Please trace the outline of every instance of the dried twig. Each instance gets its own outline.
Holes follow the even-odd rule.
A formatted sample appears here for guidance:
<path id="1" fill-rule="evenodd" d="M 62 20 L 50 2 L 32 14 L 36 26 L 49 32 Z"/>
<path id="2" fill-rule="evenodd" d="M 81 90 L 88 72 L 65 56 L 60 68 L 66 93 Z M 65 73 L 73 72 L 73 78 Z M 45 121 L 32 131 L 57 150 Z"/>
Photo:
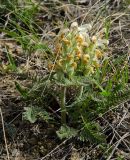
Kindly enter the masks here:
<path id="1" fill-rule="evenodd" d="M 8 148 L 6 136 L 5 131 L 4 121 L 1 107 L 0 108 L 0 112 L 2 125 L 3 133 L 5 145 L 5 147 L 7 154 L 7 160 L 10 160 Z"/>
<path id="2" fill-rule="evenodd" d="M 39 160 L 44 160 L 45 158 L 49 156 L 56 150 L 68 141 L 68 139 L 64 141 L 62 143 L 56 147 L 50 152 L 46 155 Z"/>
<path id="3" fill-rule="evenodd" d="M 108 160 L 110 160 L 118 146 L 121 142 L 122 140 L 126 138 L 129 134 L 130 133 L 127 133 L 123 135 L 116 145 L 107 159 Z"/>

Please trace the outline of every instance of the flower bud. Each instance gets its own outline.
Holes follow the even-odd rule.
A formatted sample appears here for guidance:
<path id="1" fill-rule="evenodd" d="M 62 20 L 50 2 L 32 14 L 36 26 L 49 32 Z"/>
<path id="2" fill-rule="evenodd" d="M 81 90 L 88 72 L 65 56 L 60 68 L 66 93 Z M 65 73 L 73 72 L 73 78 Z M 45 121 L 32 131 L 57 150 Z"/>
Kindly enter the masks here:
<path id="1" fill-rule="evenodd" d="M 91 40 L 92 40 L 93 43 L 96 43 L 97 39 L 97 37 L 96 36 L 92 36 Z"/>
<path id="2" fill-rule="evenodd" d="M 73 22 L 70 27 L 70 28 L 73 32 L 73 30 L 78 30 L 78 23 L 77 22 Z"/>

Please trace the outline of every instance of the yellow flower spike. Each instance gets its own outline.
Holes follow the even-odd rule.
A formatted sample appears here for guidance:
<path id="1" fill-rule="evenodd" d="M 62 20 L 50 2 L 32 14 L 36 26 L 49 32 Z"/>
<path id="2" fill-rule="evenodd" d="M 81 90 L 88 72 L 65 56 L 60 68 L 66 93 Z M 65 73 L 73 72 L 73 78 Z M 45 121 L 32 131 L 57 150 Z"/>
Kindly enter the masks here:
<path id="1" fill-rule="evenodd" d="M 70 65 L 75 69 L 77 68 L 77 64 L 78 63 L 74 62 Z"/>
<path id="2" fill-rule="evenodd" d="M 96 43 L 97 39 L 97 37 L 96 36 L 92 36 L 91 40 L 92 40 L 93 43 Z"/>
<path id="3" fill-rule="evenodd" d="M 95 52 L 95 54 L 97 58 L 98 59 L 102 58 L 103 54 L 100 50 L 96 49 Z"/>
<path id="4" fill-rule="evenodd" d="M 66 45 L 70 45 L 70 41 L 65 38 L 62 39 L 62 40 Z"/>

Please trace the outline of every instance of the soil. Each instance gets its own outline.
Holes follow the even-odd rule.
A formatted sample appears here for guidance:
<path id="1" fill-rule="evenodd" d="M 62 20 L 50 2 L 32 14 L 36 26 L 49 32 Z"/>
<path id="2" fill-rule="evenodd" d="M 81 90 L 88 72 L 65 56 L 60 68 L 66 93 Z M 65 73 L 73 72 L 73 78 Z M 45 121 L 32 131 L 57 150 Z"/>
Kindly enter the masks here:
<path id="1" fill-rule="evenodd" d="M 0 106 L 2 110 L 2 114 L 4 119 L 4 123 L 7 142 L 9 152 L 10 160 L 68 160 L 79 160 L 83 159 L 92 160 L 100 159 L 101 160 L 105 160 L 105 155 L 103 149 L 96 145 L 91 145 L 90 143 L 86 142 L 83 143 L 74 139 L 62 141 L 57 137 L 56 132 L 58 128 L 55 124 L 47 124 L 46 122 L 39 120 L 33 124 L 32 124 L 27 121 L 23 120 L 22 115 L 24 108 L 27 105 L 20 95 L 16 89 L 14 81 L 16 81 L 26 88 L 32 84 L 32 78 L 35 74 L 40 76 L 46 72 L 46 68 L 42 64 L 41 56 L 39 53 L 35 53 L 30 56 L 27 56 L 22 49 L 21 46 L 16 43 L 15 40 L 7 40 L 4 36 L 0 42 L 0 59 L 2 62 L 2 66 L 0 63 Z M 37 15 L 37 23 L 42 27 L 44 31 L 43 36 L 45 41 L 49 41 L 59 30 L 63 26 L 63 22 L 67 21 L 70 23 L 73 21 L 78 20 L 79 23 L 83 22 L 85 17 L 85 24 L 93 20 L 101 4 L 95 6 L 91 13 L 87 14 L 86 13 L 93 4 L 89 4 L 88 1 L 77 1 L 76 5 L 74 4 L 68 4 L 68 1 L 64 1 L 63 3 L 43 3 L 41 6 L 40 12 Z M 111 158 L 115 158 L 119 156 L 123 156 L 125 160 L 130 160 L 130 134 L 130 102 L 125 102 L 116 109 L 108 112 L 103 117 L 98 119 L 98 120 L 102 125 L 104 129 L 104 133 L 106 134 L 108 143 L 113 145 L 115 149 L 115 153 Z M 115 21 L 112 25 L 112 29 L 110 33 L 110 54 L 114 54 L 117 56 L 124 54 L 129 51 L 129 41 L 130 33 L 129 28 L 130 16 L 120 16 L 124 9 L 118 1 L 114 1 L 115 3 L 110 2 L 109 7 L 109 11 L 112 14 L 116 13 L 115 18 L 113 15 L 112 19 L 113 21 L 116 17 L 122 17 Z M 0 119 L 0 160 L 7 160 L 7 155 L 4 141 L 2 123 Z M 19 70 L 17 73 L 10 69 L 8 60 L 7 55 L 5 52 L 5 45 L 11 53 Z M 128 134 L 119 144 L 116 149 L 114 143 L 119 141 L 124 134 Z M 97 26 L 98 24 L 101 22 L 97 22 Z M 49 31 L 54 30 L 51 32 Z"/>

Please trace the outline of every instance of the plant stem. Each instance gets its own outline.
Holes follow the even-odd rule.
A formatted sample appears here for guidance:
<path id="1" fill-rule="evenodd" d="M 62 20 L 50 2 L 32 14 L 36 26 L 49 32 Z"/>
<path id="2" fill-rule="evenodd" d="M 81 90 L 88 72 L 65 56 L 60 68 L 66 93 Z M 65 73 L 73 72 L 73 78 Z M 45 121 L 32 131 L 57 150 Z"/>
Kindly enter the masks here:
<path id="1" fill-rule="evenodd" d="M 80 86 L 79 94 L 78 98 L 81 99 L 82 98 L 83 90 L 83 86 Z"/>
<path id="2" fill-rule="evenodd" d="M 61 95 L 61 122 L 62 124 L 66 124 L 66 87 L 63 87 L 63 91 Z"/>

